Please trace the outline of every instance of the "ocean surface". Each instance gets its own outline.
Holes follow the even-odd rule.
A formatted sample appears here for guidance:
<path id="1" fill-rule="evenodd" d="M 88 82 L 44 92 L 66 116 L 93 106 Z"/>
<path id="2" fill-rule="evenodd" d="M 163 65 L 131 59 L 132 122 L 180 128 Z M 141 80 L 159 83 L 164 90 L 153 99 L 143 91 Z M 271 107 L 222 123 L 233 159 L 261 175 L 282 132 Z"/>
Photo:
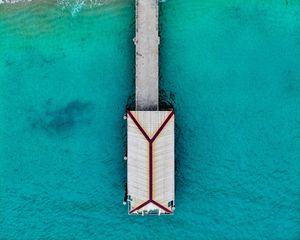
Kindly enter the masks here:
<path id="1" fill-rule="evenodd" d="M 0 240 L 73 239 L 166 239 L 253 240 L 257 239 L 280 240 L 300 240 L 300 2 L 296 0 L 202 0 L 168 0 L 160 2 L 160 29 L 161 41 L 160 64 L 161 108 L 173 106 L 176 114 L 176 211 L 174 216 L 133 217 L 127 215 L 127 208 L 122 205 L 126 175 L 126 163 L 123 159 L 126 147 L 126 123 L 123 118 L 126 108 L 134 106 L 134 0 L 72 1 L 67 0 L 18 2 L 0 0 Z"/>

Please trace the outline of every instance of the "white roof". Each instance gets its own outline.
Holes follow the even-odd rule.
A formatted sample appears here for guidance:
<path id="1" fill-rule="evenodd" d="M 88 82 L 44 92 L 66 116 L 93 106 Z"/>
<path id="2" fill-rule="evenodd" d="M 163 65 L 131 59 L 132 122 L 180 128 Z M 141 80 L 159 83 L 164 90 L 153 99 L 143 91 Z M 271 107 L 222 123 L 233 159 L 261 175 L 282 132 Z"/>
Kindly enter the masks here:
<path id="1" fill-rule="evenodd" d="M 168 214 L 172 213 L 174 205 L 174 167 L 174 115 L 173 111 L 129 111 L 127 115 L 128 128 L 128 143 L 127 154 L 128 172 L 127 176 L 129 209 L 129 214 L 153 214 L 155 213 Z"/>

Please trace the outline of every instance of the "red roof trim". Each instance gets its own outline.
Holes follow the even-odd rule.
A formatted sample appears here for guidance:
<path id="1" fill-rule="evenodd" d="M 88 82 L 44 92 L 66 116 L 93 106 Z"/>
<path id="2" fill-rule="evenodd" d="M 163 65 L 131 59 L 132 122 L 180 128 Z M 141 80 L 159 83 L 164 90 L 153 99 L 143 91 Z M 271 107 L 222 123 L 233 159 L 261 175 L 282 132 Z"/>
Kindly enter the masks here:
<path id="1" fill-rule="evenodd" d="M 136 119 L 131 112 L 132 111 L 128 111 L 128 114 L 135 124 L 139 129 L 144 136 L 147 140 L 149 143 L 151 140 L 147 133 L 146 132 Z"/>
<path id="2" fill-rule="evenodd" d="M 149 145 L 149 200 L 151 201 L 153 197 L 153 149 L 152 142 L 150 142 Z"/>
<path id="3" fill-rule="evenodd" d="M 162 205 L 154 200 L 152 200 L 153 205 L 154 204 L 168 213 L 172 213 L 172 211 Z"/>
<path id="4" fill-rule="evenodd" d="M 173 110 L 165 120 L 161 126 L 159 128 L 151 139 L 151 142 L 154 142 L 155 140 L 167 124 L 174 114 Z"/>
<path id="5" fill-rule="evenodd" d="M 154 200 L 147 200 L 147 201 L 143 203 L 137 207 L 130 211 L 130 214 L 134 212 L 139 210 L 150 203 L 152 203 L 166 212 L 170 214 L 171 213 L 173 212 L 169 209 L 165 207 L 159 203 Z"/>
<path id="6" fill-rule="evenodd" d="M 137 207 L 130 211 L 130 213 L 132 213 L 140 209 L 145 206 L 152 201 L 149 200 L 143 203 Z"/>

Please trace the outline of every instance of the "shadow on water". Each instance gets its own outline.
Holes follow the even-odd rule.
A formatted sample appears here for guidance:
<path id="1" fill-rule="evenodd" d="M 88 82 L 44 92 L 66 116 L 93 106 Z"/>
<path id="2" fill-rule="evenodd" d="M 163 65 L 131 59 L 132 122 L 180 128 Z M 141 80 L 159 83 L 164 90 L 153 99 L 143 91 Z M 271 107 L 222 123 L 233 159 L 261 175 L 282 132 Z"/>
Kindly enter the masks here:
<path id="1" fill-rule="evenodd" d="M 163 110 L 174 109 L 175 112 L 174 106 L 175 108 L 175 93 L 172 92 L 168 92 L 164 90 L 160 90 L 159 93 L 159 106 L 160 110 Z"/>
<path id="2" fill-rule="evenodd" d="M 127 110 L 131 110 L 135 109 L 135 94 L 132 94 L 132 95 L 128 97 L 126 105 L 126 109 L 124 110 L 124 114 Z"/>

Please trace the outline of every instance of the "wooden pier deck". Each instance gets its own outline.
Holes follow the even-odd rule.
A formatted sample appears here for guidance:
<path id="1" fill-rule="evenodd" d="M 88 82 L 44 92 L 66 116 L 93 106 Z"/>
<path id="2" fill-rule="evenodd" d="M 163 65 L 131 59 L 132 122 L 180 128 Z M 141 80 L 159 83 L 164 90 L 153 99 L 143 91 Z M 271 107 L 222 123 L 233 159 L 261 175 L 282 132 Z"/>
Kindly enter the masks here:
<path id="1" fill-rule="evenodd" d="M 159 46 L 158 23 L 158 0 L 136 0 L 136 35 L 134 40 L 136 47 L 136 111 L 143 110 L 145 111 L 150 110 L 158 110 L 159 106 Z"/>
<path id="2" fill-rule="evenodd" d="M 135 111 L 130 109 L 127 113 L 127 188 L 125 199 L 128 204 L 128 214 L 133 215 L 168 215 L 173 214 L 175 207 L 175 118 L 173 110 L 169 109 L 164 111 L 159 111 L 159 58 L 158 9 L 158 0 L 136 0 L 136 36 L 134 40 L 136 47 L 136 107 Z"/>

